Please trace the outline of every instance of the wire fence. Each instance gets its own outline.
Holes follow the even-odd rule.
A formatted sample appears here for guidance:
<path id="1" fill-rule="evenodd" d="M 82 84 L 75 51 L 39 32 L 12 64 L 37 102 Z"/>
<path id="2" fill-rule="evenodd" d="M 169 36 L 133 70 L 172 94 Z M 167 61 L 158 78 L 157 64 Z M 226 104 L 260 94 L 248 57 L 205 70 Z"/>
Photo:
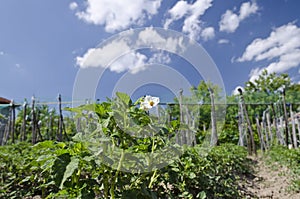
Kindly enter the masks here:
<path id="1" fill-rule="evenodd" d="M 235 99 L 228 100 L 222 99 L 218 99 L 212 104 L 211 100 L 206 102 L 194 100 L 177 100 L 177 102 L 160 102 L 158 107 L 162 108 L 178 106 L 181 113 L 179 120 L 183 123 L 187 124 L 192 128 L 180 132 L 176 138 L 178 143 L 191 145 L 195 144 L 195 135 L 199 128 L 199 119 L 202 113 L 191 110 L 196 107 L 209 107 L 212 114 L 210 116 L 210 128 L 207 126 L 202 127 L 204 131 L 218 132 L 218 137 L 220 134 L 220 126 L 214 126 L 214 121 L 221 110 L 226 112 L 226 109 L 231 106 L 236 107 L 237 132 L 239 136 L 238 144 L 247 147 L 250 152 L 256 151 L 254 141 L 254 137 L 257 136 L 259 141 L 259 146 L 261 150 L 266 150 L 271 147 L 274 142 L 295 148 L 299 146 L 300 140 L 300 115 L 294 108 L 300 107 L 300 103 L 295 100 L 287 100 L 281 97 L 274 100 L 266 101 L 258 101 L 259 97 L 249 99 L 246 97 L 236 96 Z M 63 101 L 60 94 L 56 101 L 47 101 L 37 100 L 33 97 L 30 102 L 26 101 L 17 103 L 13 101 L 9 104 L 0 105 L 0 145 L 12 143 L 19 141 L 31 141 L 33 144 L 42 140 L 51 139 L 61 141 L 70 139 L 67 131 L 77 132 L 79 128 L 83 129 L 86 122 L 84 118 L 77 118 L 71 113 L 63 109 L 67 107 L 71 107 L 75 104 L 78 105 L 101 103 L 99 100 L 94 100 L 88 99 Z M 257 107 L 264 107 L 263 113 L 248 113 L 249 107 L 252 107 L 253 111 Z M 211 110 L 214 105 L 216 108 L 215 113 Z M 171 115 L 168 115 L 169 121 L 173 119 Z"/>

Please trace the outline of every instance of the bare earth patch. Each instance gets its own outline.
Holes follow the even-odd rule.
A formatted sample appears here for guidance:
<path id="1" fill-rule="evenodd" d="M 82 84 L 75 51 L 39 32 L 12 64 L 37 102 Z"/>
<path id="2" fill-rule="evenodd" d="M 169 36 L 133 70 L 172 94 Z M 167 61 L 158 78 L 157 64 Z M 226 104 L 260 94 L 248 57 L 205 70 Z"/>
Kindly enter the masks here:
<path id="1" fill-rule="evenodd" d="M 269 164 L 260 157 L 249 157 L 252 161 L 253 165 L 254 175 L 245 177 L 241 181 L 240 186 L 241 192 L 245 198 L 261 198 L 284 199 L 300 199 L 300 193 L 294 193 L 288 190 L 290 184 L 291 178 L 290 179 L 289 169 L 276 164 Z"/>

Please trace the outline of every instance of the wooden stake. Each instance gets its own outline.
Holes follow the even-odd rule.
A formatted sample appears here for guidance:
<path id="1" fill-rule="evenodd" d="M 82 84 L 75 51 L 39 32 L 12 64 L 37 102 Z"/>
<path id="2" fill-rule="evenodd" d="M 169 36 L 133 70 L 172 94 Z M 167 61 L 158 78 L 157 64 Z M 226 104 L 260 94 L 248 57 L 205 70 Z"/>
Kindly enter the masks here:
<path id="1" fill-rule="evenodd" d="M 268 149 L 270 147 L 269 140 L 270 142 L 269 137 L 269 136 L 266 123 L 266 111 L 264 111 L 263 114 L 263 118 L 261 123 L 262 129 L 266 136 L 266 148 Z"/>
<path id="2" fill-rule="evenodd" d="M 274 104 L 271 104 L 270 106 L 274 116 L 273 121 L 273 123 L 275 127 L 276 133 L 278 140 L 280 143 L 280 144 L 284 145 L 285 143 L 285 142 L 279 129 L 278 124 L 276 113 L 274 106 Z"/>
<path id="3" fill-rule="evenodd" d="M 11 112 L 12 116 L 11 127 L 12 143 L 15 143 L 15 107 L 14 102 L 15 101 L 11 100 L 11 106 L 12 114 Z"/>
<path id="4" fill-rule="evenodd" d="M 10 120 L 11 116 L 10 114 L 10 117 L 8 121 L 8 122 L 5 127 L 4 136 L 3 140 L 2 145 L 5 145 L 8 139 L 9 139 L 9 135 L 11 123 L 11 118 Z"/>
<path id="5" fill-rule="evenodd" d="M 265 147 L 264 141 L 262 133 L 260 126 L 259 119 L 257 115 L 256 117 L 256 121 L 257 131 L 259 136 L 260 142 L 261 151 L 263 152 Z"/>
<path id="6" fill-rule="evenodd" d="M 179 101 L 180 117 L 180 124 L 183 125 L 184 123 L 183 107 L 183 89 L 180 89 L 179 94 Z M 180 144 L 181 145 L 186 144 L 186 135 L 185 130 L 181 129 L 180 132 L 179 140 Z"/>
<path id="7" fill-rule="evenodd" d="M 287 148 L 288 146 L 288 136 L 290 132 L 289 131 L 288 124 L 288 120 L 287 111 L 285 97 L 285 89 L 283 89 L 282 97 L 283 103 L 284 112 L 285 128 L 285 141 Z M 291 136 L 290 136 L 292 144 L 293 142 L 293 137 Z"/>
<path id="8" fill-rule="evenodd" d="M 211 145 L 212 146 L 216 146 L 218 141 L 217 128 L 216 118 L 215 107 L 214 97 L 214 93 L 213 89 L 209 88 L 208 90 L 209 90 L 211 101 L 211 116 L 212 130 L 211 143 L 210 141 Z"/>
<path id="9" fill-rule="evenodd" d="M 292 130 L 293 142 L 294 148 L 298 148 L 297 143 L 297 137 L 296 132 L 295 121 L 294 114 L 292 110 L 292 103 L 290 106 L 290 114 L 292 125 Z"/>
<path id="10" fill-rule="evenodd" d="M 36 113 L 36 125 L 35 123 L 36 129 L 36 133 L 37 141 L 43 141 L 43 137 L 42 137 L 40 129 L 41 123 L 39 116 L 40 116 L 40 110 L 38 109 Z"/>
<path id="11" fill-rule="evenodd" d="M 265 124 L 262 122 L 260 124 L 262 135 L 264 142 L 264 146 L 265 150 L 269 149 L 269 145 L 268 134 L 267 133 Z"/>
<path id="12" fill-rule="evenodd" d="M 26 121 L 27 117 L 26 119 L 27 111 L 27 102 L 25 101 L 23 105 L 23 117 L 22 132 L 22 136 L 21 140 L 24 141 L 26 141 Z"/>
<path id="13" fill-rule="evenodd" d="M 295 119 L 297 126 L 298 133 L 299 135 L 299 140 L 300 138 L 300 123 L 298 118 Z"/>
<path id="14" fill-rule="evenodd" d="M 268 112 L 266 115 L 267 122 L 268 130 L 270 137 L 271 145 L 273 142 L 273 134 L 272 130 L 271 125 L 270 113 Z"/>
<path id="15" fill-rule="evenodd" d="M 61 100 L 61 96 L 59 93 L 58 98 L 59 114 L 59 121 L 58 136 L 58 141 L 62 141 L 63 127 L 63 117 L 62 113 Z"/>
<path id="16" fill-rule="evenodd" d="M 35 98 L 33 95 L 32 100 L 32 108 L 31 106 L 32 112 L 32 122 L 31 120 L 32 124 L 32 144 L 35 144 L 36 142 L 36 122 L 35 107 Z"/>
<path id="17" fill-rule="evenodd" d="M 55 140 L 55 131 L 54 133 L 53 128 L 54 124 L 53 126 L 54 122 L 54 109 L 51 109 L 50 112 L 49 127 L 49 129 L 50 139 Z"/>
<path id="18" fill-rule="evenodd" d="M 239 145 L 241 146 L 245 146 L 244 141 L 244 120 L 242 104 L 240 102 L 238 105 L 239 112 L 238 110 L 238 121 L 239 137 Z"/>
<path id="19" fill-rule="evenodd" d="M 251 149 L 249 155 L 252 155 L 253 151 L 254 152 L 256 156 L 257 154 L 256 148 L 254 140 L 254 135 L 252 129 L 251 124 L 248 113 L 246 107 L 243 95 L 242 89 L 240 87 L 238 90 L 240 94 L 242 106 L 243 106 L 243 110 L 246 117 L 246 121 L 248 125 L 248 129 L 250 134 L 250 141 L 249 141 L 251 144 Z"/>
<path id="20" fill-rule="evenodd" d="M 61 96 L 59 93 L 58 98 L 59 113 L 59 116 L 58 127 L 58 131 L 57 135 L 58 141 L 62 141 L 62 129 L 63 131 L 61 120 Z"/>

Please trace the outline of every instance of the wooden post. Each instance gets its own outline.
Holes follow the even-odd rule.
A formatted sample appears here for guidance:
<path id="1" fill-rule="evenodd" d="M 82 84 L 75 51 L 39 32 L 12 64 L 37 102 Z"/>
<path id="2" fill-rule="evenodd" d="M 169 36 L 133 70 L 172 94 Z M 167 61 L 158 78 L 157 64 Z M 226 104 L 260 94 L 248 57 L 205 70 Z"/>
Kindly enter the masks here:
<path id="1" fill-rule="evenodd" d="M 51 136 L 50 132 L 49 128 L 50 130 L 49 119 L 50 118 L 46 118 L 48 119 L 46 126 L 47 124 L 46 133 L 46 140 L 51 140 Z"/>
<path id="2" fill-rule="evenodd" d="M 58 136 L 58 141 L 62 141 L 63 125 L 63 118 L 61 104 L 61 96 L 59 93 L 58 98 L 59 114 L 59 119 L 58 123 L 59 121 Z"/>
<path id="3" fill-rule="evenodd" d="M 196 129 L 198 128 L 198 124 L 196 127 L 196 121 L 198 121 L 198 115 L 200 111 L 199 111 L 199 107 L 200 106 L 196 105 L 196 109 L 198 109 L 196 112 L 196 114 L 194 113 L 192 113 L 192 119 L 191 123 L 192 131 L 190 134 L 191 145 L 194 146 L 197 144 L 196 139 Z"/>
<path id="4" fill-rule="evenodd" d="M 266 109 L 263 113 L 263 116 L 261 124 L 262 128 L 261 128 L 264 133 L 265 133 L 266 141 L 266 148 L 269 148 L 270 147 L 269 140 L 270 142 L 267 128 L 266 121 Z"/>
<path id="5" fill-rule="evenodd" d="M 263 136 L 260 126 L 260 124 L 258 116 L 256 116 L 256 121 L 257 131 L 259 136 L 260 142 L 261 151 L 263 152 L 265 147 Z"/>
<path id="6" fill-rule="evenodd" d="M 238 121 L 239 137 L 239 145 L 241 146 L 245 146 L 244 141 L 244 117 L 242 105 L 239 101 L 238 108 Z"/>
<path id="7" fill-rule="evenodd" d="M 240 94 L 242 106 L 243 106 L 244 113 L 246 117 L 246 121 L 248 126 L 249 134 L 250 132 L 250 137 L 251 149 L 249 155 L 252 155 L 253 151 L 254 152 L 256 156 L 257 154 L 256 148 L 255 146 L 254 137 L 252 129 L 251 124 L 248 113 L 246 107 L 243 95 L 242 89 L 240 87 L 238 90 Z"/>
<path id="8" fill-rule="evenodd" d="M 168 111 L 167 115 L 168 113 L 168 118 L 167 119 L 169 125 L 172 119 L 171 116 L 171 110 L 168 110 Z"/>
<path id="9" fill-rule="evenodd" d="M 270 137 L 270 141 L 272 145 L 273 142 L 273 134 L 271 126 L 271 121 L 270 114 L 271 113 L 267 112 L 266 116 L 267 122 L 268 130 Z"/>
<path id="10" fill-rule="evenodd" d="M 284 112 L 285 128 L 285 141 L 287 148 L 288 146 L 288 138 L 289 132 L 288 123 L 288 119 L 286 106 L 285 95 L 285 89 L 283 89 L 282 96 L 283 104 Z M 290 139 L 291 137 L 291 141 L 293 145 L 293 138 L 291 135 Z"/>
<path id="11" fill-rule="evenodd" d="M 217 128 L 216 118 L 215 107 L 214 97 L 214 93 L 213 89 L 209 88 L 208 90 L 210 94 L 211 102 L 211 116 L 212 130 L 211 143 L 210 141 L 211 146 L 216 146 L 218 141 Z"/>
<path id="12" fill-rule="evenodd" d="M 280 144 L 282 144 L 282 140 L 285 139 L 281 136 L 284 135 L 284 123 L 283 125 L 284 121 L 283 123 L 283 117 L 280 117 L 279 119 L 279 123 L 281 128 L 278 130 L 280 130 L 277 136 L 277 138 Z"/>
<path id="13" fill-rule="evenodd" d="M 37 121 L 35 125 L 36 125 L 36 137 L 39 137 L 39 141 L 43 141 L 43 138 L 41 134 L 40 128 L 41 124 L 40 117 L 40 110 L 37 110 L 36 115 L 36 121 Z"/>
<path id="14" fill-rule="evenodd" d="M 11 108 L 12 114 L 11 112 L 12 116 L 11 127 L 12 143 L 15 143 L 15 107 L 14 100 L 11 100 Z"/>
<path id="15" fill-rule="evenodd" d="M 191 120 L 188 110 L 187 105 L 184 106 L 186 112 L 185 113 L 184 117 L 185 119 L 185 125 L 188 127 L 185 129 L 185 133 L 184 134 L 186 143 L 184 144 L 189 145 L 190 145 L 190 128 L 189 130 L 190 124 L 190 120 Z"/>
<path id="16" fill-rule="evenodd" d="M 290 106 L 290 114 L 292 125 L 292 130 L 293 142 L 294 148 L 295 148 L 299 147 L 297 145 L 297 137 L 296 132 L 295 121 L 294 114 L 292 110 L 292 103 Z"/>
<path id="17" fill-rule="evenodd" d="M 266 130 L 266 125 L 262 122 L 260 123 L 262 136 L 264 140 L 264 144 L 265 150 L 269 149 L 269 141 L 268 134 Z"/>
<path id="18" fill-rule="evenodd" d="M 189 109 L 187 104 L 186 106 L 185 106 L 186 114 L 186 124 L 188 125 L 188 129 L 186 131 L 187 145 L 192 146 L 194 143 L 195 139 L 194 128 L 193 128 L 195 125 L 195 118 L 192 111 L 189 111 L 197 108 L 192 105 L 191 106 L 193 107 Z"/>
<path id="19" fill-rule="evenodd" d="M 270 106 L 274 116 L 273 121 L 275 128 L 277 137 L 280 143 L 280 144 L 284 145 L 285 143 L 285 142 L 279 129 L 278 125 L 278 121 L 277 121 L 278 119 L 276 115 L 276 110 L 275 112 L 274 104 L 271 104 Z"/>
<path id="20" fill-rule="evenodd" d="M 26 124 L 27 116 L 26 118 L 27 112 L 27 101 L 25 101 L 23 105 L 23 117 L 22 132 L 22 136 L 21 140 L 24 141 L 26 141 Z"/>
<path id="21" fill-rule="evenodd" d="M 183 111 L 182 102 L 183 98 L 182 100 L 183 96 L 183 89 L 180 89 L 179 94 L 179 102 L 180 116 L 180 122 L 183 122 Z"/>
<path id="22" fill-rule="evenodd" d="M 49 122 L 49 128 L 50 140 L 55 140 L 55 132 L 53 130 L 54 117 L 53 116 L 54 109 L 52 109 L 50 110 L 50 114 L 49 119 L 50 117 Z"/>
<path id="23" fill-rule="evenodd" d="M 35 144 L 36 142 L 36 122 L 35 107 L 35 98 L 33 95 L 32 100 L 32 108 L 31 106 L 32 112 L 32 122 L 31 120 L 32 124 L 31 124 L 32 126 L 32 144 Z"/>
<path id="24" fill-rule="evenodd" d="M 9 139 L 11 130 L 12 122 L 12 110 L 9 115 L 9 117 L 8 122 L 6 126 L 4 135 L 5 135 L 3 142 L 3 145 L 5 145 Z"/>
<path id="25" fill-rule="evenodd" d="M 300 123 L 298 118 L 295 119 L 295 120 L 297 124 L 297 128 L 299 137 L 300 140 Z"/>
<path id="26" fill-rule="evenodd" d="M 183 89 L 180 89 L 179 94 L 179 101 L 180 117 L 180 123 L 181 125 L 184 124 L 183 106 Z M 186 136 L 185 130 L 181 129 L 180 132 L 180 145 L 186 144 L 187 141 Z"/>
<path id="27" fill-rule="evenodd" d="M 5 145 L 9 138 L 9 135 L 11 123 L 10 117 L 8 121 L 8 122 L 5 127 L 3 140 L 2 145 Z M 11 118 L 11 115 L 10 116 Z"/>

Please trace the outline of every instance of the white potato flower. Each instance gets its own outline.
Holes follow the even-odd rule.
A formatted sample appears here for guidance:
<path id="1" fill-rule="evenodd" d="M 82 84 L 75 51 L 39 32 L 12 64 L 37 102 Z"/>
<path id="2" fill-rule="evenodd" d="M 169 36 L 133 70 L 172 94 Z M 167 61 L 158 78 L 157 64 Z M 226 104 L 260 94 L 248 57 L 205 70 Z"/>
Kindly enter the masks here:
<path id="1" fill-rule="evenodd" d="M 156 106 L 157 106 L 160 101 L 158 97 L 151 97 L 153 96 L 146 95 L 141 101 L 140 105 L 140 109 L 147 111 L 152 108 Z"/>

